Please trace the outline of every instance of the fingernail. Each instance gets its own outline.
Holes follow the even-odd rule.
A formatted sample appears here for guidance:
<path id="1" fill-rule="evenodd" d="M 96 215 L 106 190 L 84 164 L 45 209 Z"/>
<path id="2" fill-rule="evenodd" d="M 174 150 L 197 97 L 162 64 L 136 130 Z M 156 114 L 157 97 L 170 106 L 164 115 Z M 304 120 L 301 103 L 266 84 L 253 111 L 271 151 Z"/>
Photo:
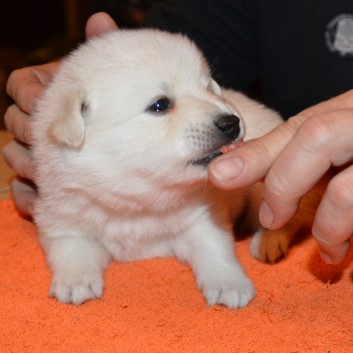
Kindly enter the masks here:
<path id="1" fill-rule="evenodd" d="M 259 215 L 260 223 L 261 223 L 263 227 L 268 228 L 270 227 L 274 220 L 274 215 L 272 211 L 264 200 L 263 200 L 260 208 Z"/>
<path id="2" fill-rule="evenodd" d="M 323 261 L 328 264 L 332 264 L 334 263 L 332 259 L 328 254 L 321 250 L 320 251 L 320 255 Z"/>
<path id="3" fill-rule="evenodd" d="M 330 249 L 331 253 L 331 255 L 330 255 L 326 252 L 324 250 L 320 249 L 320 255 L 324 262 L 335 265 L 339 264 L 344 261 L 345 258 L 350 248 L 350 240 L 348 240 L 341 244 L 337 245 L 331 245 Z"/>
<path id="4" fill-rule="evenodd" d="M 234 179 L 241 175 L 243 171 L 245 166 L 243 161 L 241 159 L 232 157 L 230 158 L 226 158 L 218 160 L 216 160 L 212 165 L 211 163 L 210 170 L 211 174 L 217 179 L 221 181 L 228 181 L 232 179 Z"/>

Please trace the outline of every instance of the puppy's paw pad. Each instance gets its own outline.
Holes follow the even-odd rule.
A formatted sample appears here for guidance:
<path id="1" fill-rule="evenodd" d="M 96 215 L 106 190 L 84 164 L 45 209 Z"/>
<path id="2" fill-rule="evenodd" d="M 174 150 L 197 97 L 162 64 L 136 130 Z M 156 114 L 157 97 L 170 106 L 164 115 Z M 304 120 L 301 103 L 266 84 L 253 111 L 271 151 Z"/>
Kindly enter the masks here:
<path id="1" fill-rule="evenodd" d="M 256 291 L 252 283 L 249 279 L 246 278 L 242 280 L 238 280 L 231 284 L 227 283 L 217 287 L 210 286 L 204 289 L 204 294 L 209 305 L 221 304 L 233 309 L 245 307 L 256 295 Z"/>
<path id="2" fill-rule="evenodd" d="M 88 275 L 86 274 L 81 276 L 71 276 L 70 278 L 60 279 L 54 279 L 50 289 L 49 296 L 56 297 L 59 301 L 63 303 L 79 305 L 88 300 L 99 298 L 102 296 L 103 291 L 104 283 L 100 275 Z"/>

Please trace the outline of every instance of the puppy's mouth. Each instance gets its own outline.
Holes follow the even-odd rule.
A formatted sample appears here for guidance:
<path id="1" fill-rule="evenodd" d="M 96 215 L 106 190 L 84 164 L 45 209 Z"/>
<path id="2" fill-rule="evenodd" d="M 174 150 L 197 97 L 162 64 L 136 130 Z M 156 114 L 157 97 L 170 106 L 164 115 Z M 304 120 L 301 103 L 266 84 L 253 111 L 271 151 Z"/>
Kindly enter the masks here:
<path id="1" fill-rule="evenodd" d="M 213 152 L 212 152 L 205 156 L 197 160 L 192 161 L 192 164 L 198 166 L 206 166 L 213 160 L 223 154 L 220 150 L 218 150 Z"/>
<path id="2" fill-rule="evenodd" d="M 201 166 L 205 167 L 206 166 L 212 161 L 218 157 L 231 151 L 238 147 L 244 143 L 242 139 L 241 139 L 229 145 L 225 145 L 221 147 L 221 148 L 209 153 L 201 158 L 196 160 L 192 160 L 192 164 L 196 166 Z"/>

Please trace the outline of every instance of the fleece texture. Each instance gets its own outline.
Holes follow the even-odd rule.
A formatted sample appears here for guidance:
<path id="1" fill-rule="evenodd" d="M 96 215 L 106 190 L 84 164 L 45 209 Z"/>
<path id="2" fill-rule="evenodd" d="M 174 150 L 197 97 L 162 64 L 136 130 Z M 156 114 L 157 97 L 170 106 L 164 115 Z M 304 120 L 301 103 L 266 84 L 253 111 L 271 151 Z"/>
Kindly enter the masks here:
<path id="1" fill-rule="evenodd" d="M 0 201 L 0 353 L 11 353 L 61 352 L 70 353 L 126 353 L 130 352 L 153 353 L 183 352 L 218 353 L 288 353 L 301 352 L 342 353 L 353 352 L 353 281 L 352 250 L 344 263 L 338 266 L 325 265 L 320 258 L 316 244 L 310 237 L 294 245 L 286 259 L 275 265 L 263 264 L 252 258 L 249 252 L 249 239 L 238 240 L 235 251 L 257 288 L 257 296 L 245 309 L 233 310 L 220 306 L 208 307 L 196 287 L 192 272 L 187 264 L 180 264 L 174 259 L 158 259 L 127 263 L 112 263 L 106 273 L 106 287 L 102 299 L 88 302 L 80 306 L 65 305 L 48 296 L 50 277 L 43 252 L 36 237 L 36 228 L 31 222 L 22 218 L 17 212 L 11 199 Z"/>

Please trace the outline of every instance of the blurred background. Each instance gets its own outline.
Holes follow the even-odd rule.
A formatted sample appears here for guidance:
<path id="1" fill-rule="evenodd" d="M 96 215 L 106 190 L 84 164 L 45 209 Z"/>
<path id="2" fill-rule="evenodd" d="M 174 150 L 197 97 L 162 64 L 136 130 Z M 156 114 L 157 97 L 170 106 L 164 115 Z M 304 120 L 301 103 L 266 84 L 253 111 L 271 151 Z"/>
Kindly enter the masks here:
<path id="1" fill-rule="evenodd" d="M 141 22 L 146 12 L 155 1 L 151 0 L 63 0 L 9 1 L 3 0 L 0 6 L 0 129 L 4 129 L 3 116 L 7 107 L 11 102 L 5 91 L 6 81 L 10 72 L 17 68 L 44 63 L 62 56 L 84 39 L 84 25 L 90 14 L 100 11 L 106 11 L 113 14 L 120 27 L 135 27 Z"/>
<path id="2" fill-rule="evenodd" d="M 6 84 L 9 74 L 14 70 L 25 66 L 41 64 L 60 58 L 78 45 L 84 38 L 84 29 L 86 21 L 91 14 L 100 11 L 105 11 L 113 15 L 120 27 L 131 28 L 138 26 L 153 3 L 164 0 L 38 0 L 34 1 L 22 0 L 14 1 L 2 0 L 0 7 L 0 199 L 6 197 L 9 192 L 9 184 L 14 172 L 3 161 L 1 152 L 2 147 L 13 138 L 5 129 L 3 118 L 7 108 L 12 102 L 6 93 Z"/>

